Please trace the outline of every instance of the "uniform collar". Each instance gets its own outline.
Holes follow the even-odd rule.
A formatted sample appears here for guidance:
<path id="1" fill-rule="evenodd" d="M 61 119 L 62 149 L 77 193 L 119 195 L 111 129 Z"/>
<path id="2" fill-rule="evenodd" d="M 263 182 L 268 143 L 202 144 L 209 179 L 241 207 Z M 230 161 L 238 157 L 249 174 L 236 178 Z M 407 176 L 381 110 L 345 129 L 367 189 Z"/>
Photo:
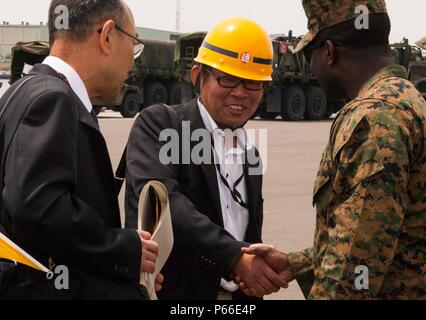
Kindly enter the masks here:
<path id="1" fill-rule="evenodd" d="M 359 92 L 358 97 L 366 95 L 377 83 L 387 78 L 392 78 L 396 77 L 401 78 L 408 79 L 408 75 L 406 70 L 405 67 L 398 65 L 390 65 L 380 70 L 364 84 Z"/>

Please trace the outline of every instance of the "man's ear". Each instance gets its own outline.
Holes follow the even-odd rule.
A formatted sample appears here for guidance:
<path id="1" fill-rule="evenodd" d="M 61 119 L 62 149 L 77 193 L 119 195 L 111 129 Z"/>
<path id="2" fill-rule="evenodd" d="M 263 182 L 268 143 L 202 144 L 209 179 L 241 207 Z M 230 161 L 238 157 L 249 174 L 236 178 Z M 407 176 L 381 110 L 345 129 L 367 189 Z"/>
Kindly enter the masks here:
<path id="1" fill-rule="evenodd" d="M 195 65 L 192 67 L 191 74 L 191 79 L 193 86 L 195 86 L 201 71 L 200 65 Z"/>
<path id="2" fill-rule="evenodd" d="M 327 40 L 325 44 L 326 53 L 327 57 L 327 62 L 328 66 L 331 66 L 335 64 L 337 59 L 335 46 L 334 45 L 332 41 L 328 40 Z"/>
<path id="3" fill-rule="evenodd" d="M 112 20 L 108 20 L 108 21 L 104 23 L 101 30 L 99 42 L 102 50 L 103 51 L 107 53 L 110 53 L 111 49 L 111 37 L 115 27 L 115 22 Z"/>

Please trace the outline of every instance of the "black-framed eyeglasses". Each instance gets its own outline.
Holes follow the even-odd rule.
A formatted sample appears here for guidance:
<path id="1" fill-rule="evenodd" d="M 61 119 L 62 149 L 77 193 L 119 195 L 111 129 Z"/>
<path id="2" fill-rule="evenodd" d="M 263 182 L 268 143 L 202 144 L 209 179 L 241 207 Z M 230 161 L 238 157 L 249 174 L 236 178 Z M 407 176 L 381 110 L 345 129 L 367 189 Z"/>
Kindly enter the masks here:
<path id="1" fill-rule="evenodd" d="M 210 68 L 204 68 L 206 71 L 216 79 L 218 83 L 221 87 L 230 89 L 238 87 L 242 82 L 244 87 L 244 88 L 250 91 L 259 91 L 265 88 L 267 84 L 267 82 L 244 79 L 240 79 L 235 77 L 227 76 L 219 76 L 214 73 Z"/>
<path id="2" fill-rule="evenodd" d="M 133 39 L 134 53 L 134 58 L 135 60 L 140 57 L 145 47 L 145 43 L 140 39 L 138 37 L 131 34 L 125 31 L 120 27 L 118 25 L 114 25 L 117 30 Z M 98 33 L 102 33 L 102 28 L 97 31 Z"/>
<path id="3" fill-rule="evenodd" d="M 318 41 L 313 42 L 315 43 L 310 44 L 304 49 L 303 50 L 304 55 L 308 63 L 310 63 L 311 62 L 312 54 L 315 50 L 323 47 L 327 41 L 328 40 L 320 40 Z M 338 47 L 342 47 L 344 45 L 341 43 L 333 40 L 327 39 L 330 41 L 336 46 Z"/>

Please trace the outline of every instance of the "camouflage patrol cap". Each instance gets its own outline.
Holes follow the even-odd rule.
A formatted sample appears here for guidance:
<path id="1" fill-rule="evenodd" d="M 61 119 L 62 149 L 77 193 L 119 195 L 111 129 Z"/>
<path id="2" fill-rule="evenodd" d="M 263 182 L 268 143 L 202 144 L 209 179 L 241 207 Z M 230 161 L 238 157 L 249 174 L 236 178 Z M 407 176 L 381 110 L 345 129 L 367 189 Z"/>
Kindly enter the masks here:
<path id="1" fill-rule="evenodd" d="M 294 52 L 298 52 L 304 49 L 309 43 L 313 41 L 320 31 L 351 19 L 356 18 L 365 12 L 357 10 L 357 6 L 367 6 L 369 14 L 380 13 L 387 13 L 385 0 L 302 0 L 304 9 L 308 20 L 308 27 L 309 31 L 299 43 L 294 51 Z"/>
<path id="2" fill-rule="evenodd" d="M 417 45 L 423 49 L 426 50 L 426 36 L 424 37 L 420 40 L 417 43 L 416 41 L 416 45 Z"/>

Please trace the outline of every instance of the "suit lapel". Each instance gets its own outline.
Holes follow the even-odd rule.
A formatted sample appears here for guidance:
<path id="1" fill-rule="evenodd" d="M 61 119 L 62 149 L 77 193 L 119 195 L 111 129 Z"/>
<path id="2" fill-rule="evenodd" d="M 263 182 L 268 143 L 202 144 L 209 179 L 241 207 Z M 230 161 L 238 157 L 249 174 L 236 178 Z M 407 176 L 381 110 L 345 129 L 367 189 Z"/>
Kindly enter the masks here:
<path id="1" fill-rule="evenodd" d="M 249 175 L 249 168 L 257 168 L 258 165 L 249 163 L 246 156 L 245 176 L 249 211 L 249 217 L 250 221 L 246 236 L 246 237 L 249 242 L 251 238 L 256 236 L 261 233 L 261 226 L 258 225 L 258 219 L 257 215 L 259 214 L 256 210 L 258 207 L 258 203 L 260 199 L 261 191 L 262 180 L 262 176 L 258 175 Z M 256 152 L 254 148 L 250 152 Z"/>
<path id="2" fill-rule="evenodd" d="M 207 182 L 212 197 L 215 204 L 216 211 L 218 215 L 219 220 L 222 226 L 224 225 L 223 220 L 220 197 L 219 188 L 217 178 L 217 174 L 213 159 L 213 153 L 212 155 L 211 164 L 201 164 L 201 168 Z M 198 129 L 203 129 L 207 130 L 202 119 L 200 112 L 198 107 L 197 100 L 192 100 L 187 106 L 186 112 L 184 118 L 191 122 L 191 133 Z M 193 146 L 191 141 L 191 151 Z"/>
<path id="3" fill-rule="evenodd" d="M 101 135 L 99 127 L 94 120 L 80 99 L 73 90 L 71 90 L 73 95 L 75 96 L 75 101 L 77 101 L 78 107 L 78 117 L 80 122 L 95 130 Z M 63 75 L 58 73 L 51 67 L 45 64 L 36 64 L 32 70 L 30 71 L 29 75 L 49 75 L 57 78 L 67 84 L 66 79 Z"/>
<path id="4" fill-rule="evenodd" d="M 79 111 L 79 121 L 85 125 L 95 130 L 101 135 L 100 129 L 99 126 L 92 117 L 86 108 L 78 97 L 76 95 L 76 98 L 78 102 L 79 108 L 78 113 Z"/>
<path id="5" fill-rule="evenodd" d="M 247 170 L 245 175 L 247 190 L 248 196 L 249 202 L 248 200 L 250 211 L 250 213 L 254 213 L 254 211 L 258 203 L 260 192 L 259 188 L 261 184 L 261 177 L 259 176 L 248 175 Z"/>
<path id="6" fill-rule="evenodd" d="M 109 192 L 110 196 L 107 198 L 114 214 L 111 218 L 112 223 L 117 226 L 120 226 L 120 218 L 118 213 L 116 216 L 115 212 L 119 212 L 118 200 L 117 202 L 113 173 L 106 142 L 100 131 L 99 127 L 86 108 L 80 99 L 68 85 L 65 77 L 57 73 L 54 69 L 47 65 L 43 64 L 36 64 L 29 74 L 32 75 L 46 75 L 58 78 L 59 80 L 63 81 L 70 90 L 72 92 L 78 117 L 78 121 L 88 129 L 84 134 L 89 140 L 90 147 L 94 149 L 94 153 L 97 157 L 95 160 L 102 173 L 100 174 L 105 178 L 104 180 L 112 183 L 104 183 L 103 187 Z"/>
<path id="7" fill-rule="evenodd" d="M 221 205 L 219 189 L 217 178 L 216 169 L 214 165 L 202 164 L 201 167 L 207 182 L 209 186 L 210 191 L 215 204 L 216 210 L 217 213 L 218 211 L 218 217 L 220 222 L 223 227 L 224 224 L 223 219 L 223 215 Z"/>
<path id="8" fill-rule="evenodd" d="M 102 134 L 98 125 L 92 117 L 83 103 L 80 99 L 70 87 L 70 91 L 71 91 L 75 100 L 78 114 L 78 119 L 80 123 L 84 125 L 89 129 L 92 134 L 93 138 L 93 147 L 96 148 L 100 161 L 102 161 L 106 172 L 111 175 L 111 181 L 114 181 L 113 173 L 106 142 Z M 36 64 L 29 74 L 32 75 L 48 75 L 57 78 L 65 83 L 69 87 L 65 77 L 57 72 L 49 66 L 44 64 Z"/>

